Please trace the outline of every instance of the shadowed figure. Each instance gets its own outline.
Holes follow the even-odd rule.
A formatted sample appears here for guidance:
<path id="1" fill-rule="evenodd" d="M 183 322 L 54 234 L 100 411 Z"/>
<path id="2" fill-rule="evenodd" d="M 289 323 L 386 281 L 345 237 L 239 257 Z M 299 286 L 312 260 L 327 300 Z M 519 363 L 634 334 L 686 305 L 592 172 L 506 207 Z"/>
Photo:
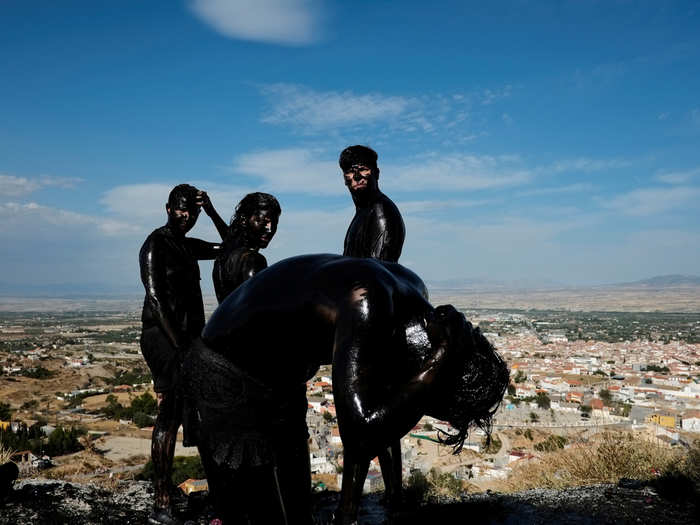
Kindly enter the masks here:
<path id="1" fill-rule="evenodd" d="M 508 368 L 478 329 L 474 329 L 451 305 L 434 308 L 427 302 L 424 283 L 412 272 L 398 264 L 332 255 L 308 255 L 282 260 L 241 285 L 223 301 L 203 330 L 201 343 L 195 344 L 185 360 L 185 441 L 199 446 L 217 511 L 226 523 L 244 522 L 301 524 L 311 523 L 310 498 L 310 472 L 305 414 L 307 406 L 305 385 L 323 363 L 333 363 L 333 388 L 340 432 L 344 448 L 344 475 L 336 523 L 354 523 L 369 461 L 410 430 L 425 413 L 448 421 L 457 431 L 443 440 L 460 450 L 472 423 L 488 429 L 495 406 L 500 402 L 508 380 Z"/>
<path id="2" fill-rule="evenodd" d="M 378 183 L 380 170 L 377 165 L 378 155 L 373 149 L 362 145 L 346 147 L 339 156 L 339 164 L 347 187 L 356 206 L 356 212 L 346 232 L 343 255 L 355 257 L 368 257 L 398 263 L 405 237 L 405 227 L 399 211 L 393 202 L 379 190 Z M 402 472 L 401 445 L 398 439 L 378 454 L 385 488 L 385 498 L 390 507 L 395 508 L 401 505 Z"/>
<path id="3" fill-rule="evenodd" d="M 154 470 L 155 511 L 149 519 L 155 523 L 175 523 L 170 501 L 173 490 L 170 479 L 176 438 L 182 418 L 182 401 L 176 390 L 182 360 L 192 341 L 199 336 L 205 321 L 200 284 L 198 260 L 215 258 L 221 245 L 185 236 L 196 223 L 201 208 L 210 216 L 222 238 L 227 232 L 226 224 L 217 213 L 206 193 L 186 184 L 181 184 L 172 189 L 166 205 L 167 224 L 153 231 L 142 245 L 139 255 L 141 278 L 146 291 L 142 314 L 141 351 L 151 371 L 158 400 L 158 412 L 153 431 L 151 452 Z"/>
<path id="4" fill-rule="evenodd" d="M 259 253 L 260 249 L 266 248 L 276 233 L 281 208 L 276 198 L 270 194 L 257 192 L 246 195 L 238 204 L 230 223 L 228 233 L 222 245 L 220 254 L 215 261 L 212 274 L 217 299 L 220 303 L 243 282 L 267 267 L 267 262 L 264 256 Z"/>
<path id="5" fill-rule="evenodd" d="M 370 148 L 360 145 L 349 147 L 342 151 L 339 160 L 345 183 L 357 209 L 346 233 L 343 255 L 357 257 L 369 257 L 392 262 L 398 262 L 405 238 L 405 226 L 398 208 L 386 195 L 379 190 L 378 183 L 380 171 L 377 165 L 378 154 Z"/>

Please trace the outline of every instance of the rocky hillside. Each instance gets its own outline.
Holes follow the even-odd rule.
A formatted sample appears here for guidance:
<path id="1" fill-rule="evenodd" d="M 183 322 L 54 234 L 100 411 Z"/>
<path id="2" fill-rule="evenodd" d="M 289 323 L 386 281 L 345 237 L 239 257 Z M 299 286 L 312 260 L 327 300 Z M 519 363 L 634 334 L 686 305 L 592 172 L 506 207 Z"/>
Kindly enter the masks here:
<path id="1" fill-rule="evenodd" d="M 400 524 L 422 523 L 517 524 L 690 524 L 700 522 L 696 501 L 671 501 L 662 497 L 653 489 L 643 483 L 633 482 L 621 483 L 617 485 L 599 485 L 563 490 L 532 490 L 514 494 L 501 494 L 491 493 L 470 495 L 458 500 L 450 499 L 430 504 L 397 516 L 391 523 Z M 0 524 L 30 523 L 34 525 L 47 524 L 145 524 L 152 502 L 152 492 L 149 482 L 118 482 L 112 490 L 69 482 L 28 479 L 16 483 L 12 494 L 0 507 Z M 206 498 L 190 497 L 181 515 L 192 525 L 207 524 L 211 516 L 207 511 Z M 359 523 L 366 524 L 384 523 L 387 518 L 376 494 L 364 497 Z M 315 494 L 316 519 L 319 524 L 329 523 L 338 497 L 333 491 Z"/>

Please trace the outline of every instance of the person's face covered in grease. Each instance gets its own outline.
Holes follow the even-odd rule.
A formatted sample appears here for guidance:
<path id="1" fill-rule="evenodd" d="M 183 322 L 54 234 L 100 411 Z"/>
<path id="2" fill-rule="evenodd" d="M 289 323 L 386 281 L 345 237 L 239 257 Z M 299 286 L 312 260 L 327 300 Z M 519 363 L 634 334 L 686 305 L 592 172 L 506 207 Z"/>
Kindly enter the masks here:
<path id="1" fill-rule="evenodd" d="M 251 242 L 258 248 L 266 248 L 276 233 L 279 217 L 274 211 L 266 209 L 260 209 L 248 218 L 249 233 Z"/>
<path id="2" fill-rule="evenodd" d="M 377 178 L 370 167 L 362 164 L 354 164 L 343 172 L 344 181 L 351 194 L 361 193 L 368 190 L 372 191 L 377 189 Z"/>
<path id="3" fill-rule="evenodd" d="M 184 235 L 192 229 L 196 222 L 200 212 L 201 208 L 196 196 L 192 195 L 190 196 L 182 194 L 176 196 L 167 204 L 166 209 L 168 216 L 168 223 L 174 230 Z"/>

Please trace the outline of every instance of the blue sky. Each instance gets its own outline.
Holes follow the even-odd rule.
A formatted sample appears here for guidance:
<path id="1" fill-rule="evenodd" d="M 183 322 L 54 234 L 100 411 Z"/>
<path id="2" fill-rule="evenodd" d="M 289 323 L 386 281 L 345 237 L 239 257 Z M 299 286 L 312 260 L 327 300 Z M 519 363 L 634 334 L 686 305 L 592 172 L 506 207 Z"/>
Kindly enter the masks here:
<path id="1" fill-rule="evenodd" d="M 456 279 L 534 283 L 594 284 L 635 280 L 665 273 L 698 274 L 700 257 L 700 6 L 695 2 L 592 1 L 550 2 L 404 2 L 307 0 L 65 1 L 0 0 L 0 155 L 1 283 L 39 287 L 87 285 L 118 291 L 139 290 L 137 252 L 147 234 L 165 221 L 164 204 L 171 186 L 185 181 L 207 190 L 221 215 L 227 220 L 239 199 L 249 191 L 269 191 L 278 197 L 284 209 L 277 235 L 265 253 L 270 263 L 300 253 L 339 252 L 353 209 L 337 165 L 337 154 L 347 145 L 364 142 L 378 150 L 382 189 L 399 205 L 408 229 L 401 261 L 427 280 Z M 216 233 L 204 214 L 191 235 L 214 240 Z M 211 290 L 208 263 L 203 265 L 204 290 Z"/>

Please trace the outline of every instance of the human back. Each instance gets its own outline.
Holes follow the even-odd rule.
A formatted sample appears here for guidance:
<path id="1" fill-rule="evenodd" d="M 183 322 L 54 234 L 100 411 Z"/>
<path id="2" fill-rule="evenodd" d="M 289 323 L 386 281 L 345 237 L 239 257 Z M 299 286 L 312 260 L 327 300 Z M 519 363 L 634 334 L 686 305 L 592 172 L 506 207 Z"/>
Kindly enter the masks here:
<path id="1" fill-rule="evenodd" d="M 225 356 L 232 362 L 267 381 L 277 380 L 285 382 L 307 381 L 321 364 L 332 362 L 332 351 L 337 319 L 348 302 L 353 289 L 364 288 L 370 290 L 373 303 L 390 301 L 399 296 L 403 298 L 390 308 L 393 314 L 390 318 L 384 318 L 384 322 L 398 327 L 406 322 L 408 305 L 420 303 L 420 311 L 428 308 L 425 285 L 412 271 L 395 263 L 325 254 L 314 254 L 283 259 L 244 283 L 226 298 L 212 315 L 202 334 L 202 339 L 208 347 Z"/>

